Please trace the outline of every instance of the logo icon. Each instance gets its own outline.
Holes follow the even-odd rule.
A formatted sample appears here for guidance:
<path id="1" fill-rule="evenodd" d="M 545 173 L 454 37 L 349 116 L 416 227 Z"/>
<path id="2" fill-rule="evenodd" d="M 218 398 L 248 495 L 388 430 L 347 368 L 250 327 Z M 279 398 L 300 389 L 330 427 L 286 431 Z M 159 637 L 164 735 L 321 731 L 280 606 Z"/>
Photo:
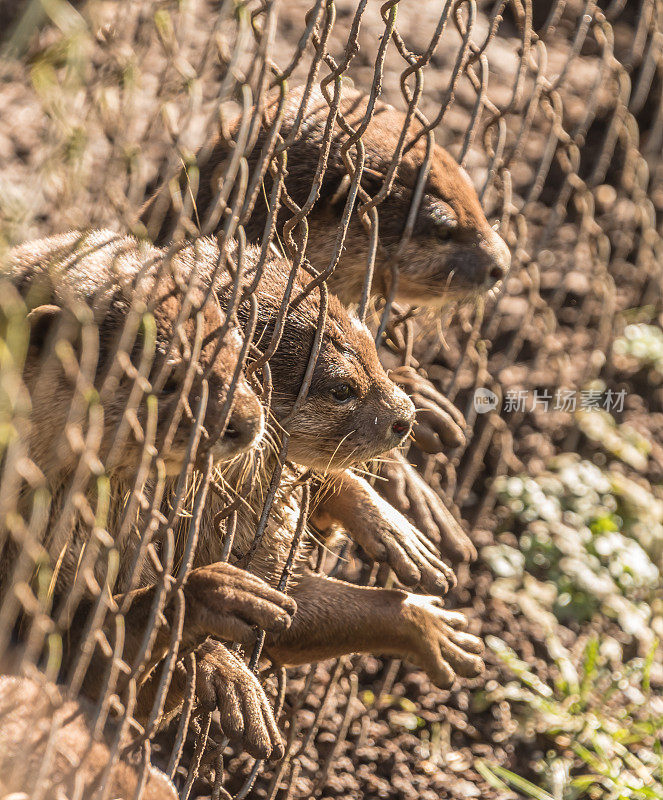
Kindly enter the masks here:
<path id="1" fill-rule="evenodd" d="M 496 409 L 498 405 L 498 396 L 489 389 L 482 387 L 475 390 L 473 400 L 475 411 L 480 414 L 484 414 Z"/>

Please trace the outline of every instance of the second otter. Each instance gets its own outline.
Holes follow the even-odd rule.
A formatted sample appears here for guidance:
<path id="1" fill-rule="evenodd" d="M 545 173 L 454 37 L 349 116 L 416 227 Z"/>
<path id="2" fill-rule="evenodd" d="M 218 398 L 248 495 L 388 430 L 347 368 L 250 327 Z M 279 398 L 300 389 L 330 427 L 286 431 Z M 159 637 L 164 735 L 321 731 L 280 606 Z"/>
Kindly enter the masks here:
<path id="1" fill-rule="evenodd" d="M 399 250 L 420 171 L 426 159 L 426 141 L 424 136 L 402 156 L 391 191 L 379 205 L 379 245 L 372 291 L 388 296 L 394 279 L 393 264 L 399 265 L 395 300 L 435 308 L 454 300 L 486 291 L 504 278 L 510 266 L 510 250 L 488 222 L 470 178 L 443 147 L 434 144 L 430 169 L 409 243 Z M 286 98 L 279 136 L 292 141 L 288 149 L 285 186 L 289 195 L 300 208 L 308 199 L 322 149 L 323 138 L 330 107 L 319 87 L 315 86 L 300 122 L 298 118 L 304 87 L 295 88 Z M 318 199 L 307 216 L 308 236 L 306 255 L 318 272 L 326 269 L 332 261 L 349 181 L 341 150 L 348 137 L 337 120 Z M 194 217 L 188 224 L 210 234 L 219 223 L 214 220 L 222 210 L 215 207 L 231 152 L 231 143 L 219 135 L 200 151 L 194 170 L 195 178 L 190 184 L 184 171 L 180 178 L 182 217 Z M 386 179 L 406 117 L 394 107 L 377 100 L 372 117 L 361 138 L 366 154 L 361 186 L 373 197 Z M 329 287 L 346 304 L 360 301 L 368 262 L 369 237 L 357 213 L 358 198 L 349 226 L 340 261 L 329 279 Z M 181 222 L 171 199 L 172 186 L 166 185 L 149 201 L 141 214 L 149 233 L 158 243 L 167 243 Z M 368 106 L 368 96 L 343 84 L 339 112 L 354 130 L 362 124 Z M 241 218 L 251 241 L 263 237 L 271 175 L 264 173 L 265 189 L 257 192 L 252 213 Z M 247 158 L 252 172 L 257 172 L 277 113 L 277 100 L 273 98 L 266 106 L 256 143 Z M 277 233 L 293 213 L 282 209 L 278 218 Z M 421 131 L 422 125 L 416 118 L 411 125 L 408 142 Z M 239 122 L 231 124 L 231 134 L 236 133 Z"/>

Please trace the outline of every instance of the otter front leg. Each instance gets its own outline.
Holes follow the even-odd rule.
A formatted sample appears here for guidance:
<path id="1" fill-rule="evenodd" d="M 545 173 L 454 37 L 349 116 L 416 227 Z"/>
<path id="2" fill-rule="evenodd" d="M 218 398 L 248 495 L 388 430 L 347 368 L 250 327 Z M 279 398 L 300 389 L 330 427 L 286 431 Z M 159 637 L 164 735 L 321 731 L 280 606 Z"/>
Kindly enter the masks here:
<path id="1" fill-rule="evenodd" d="M 394 451 L 389 454 L 394 460 L 394 464 L 387 460 L 381 467 L 381 474 L 386 480 L 379 481 L 378 487 L 381 494 L 411 518 L 418 529 L 436 545 L 454 563 L 465 562 L 475 560 L 477 556 L 476 548 L 455 518 L 436 493 L 400 452 Z"/>
<path id="2" fill-rule="evenodd" d="M 424 669 L 435 683 L 442 688 L 450 688 L 456 675 L 473 678 L 483 670 L 483 663 L 480 657 L 483 647 L 480 639 L 461 630 L 466 624 L 466 618 L 458 612 L 444 610 L 441 599 L 394 590 L 356 586 L 319 575 L 303 576 L 292 588 L 292 595 L 297 601 L 298 610 L 289 629 L 277 634 L 267 634 L 266 651 L 277 664 L 296 665 L 357 652 L 396 655 L 410 660 Z"/>
<path id="3" fill-rule="evenodd" d="M 179 649 L 179 657 L 199 647 L 210 636 L 220 639 L 247 642 L 255 640 L 254 626 L 273 632 L 281 631 L 289 625 L 296 608 L 294 601 L 253 574 L 227 563 L 220 562 L 192 570 L 184 585 L 184 620 Z M 149 656 L 143 664 L 135 664 L 142 650 L 147 624 L 150 618 L 158 587 L 150 586 L 114 598 L 118 605 L 124 605 L 129 598 L 131 602 L 124 614 L 125 639 L 123 653 L 124 661 L 135 668 L 140 668 L 141 681 L 146 680 L 155 666 L 168 652 L 175 610 L 174 601 L 167 602 L 149 649 Z M 102 656 L 96 651 L 86 672 L 83 687 L 88 696 L 97 697 L 103 684 L 104 666 L 96 661 Z M 75 630 L 81 638 L 86 632 L 84 621 L 90 609 L 89 603 L 82 603 L 76 613 L 81 622 L 71 625 L 72 635 L 70 639 L 72 654 L 85 645 L 84 641 L 76 642 Z M 110 620 L 103 626 L 110 629 L 114 623 Z"/>
<path id="4" fill-rule="evenodd" d="M 196 653 L 197 670 L 196 675 L 196 694 L 200 704 L 210 710 L 219 709 L 221 730 L 231 740 L 240 740 L 248 752 L 255 757 L 281 759 L 284 752 L 284 744 L 269 701 L 256 677 L 241 660 L 220 643 L 209 639 Z"/>
<path id="5" fill-rule="evenodd" d="M 321 499 L 311 520 L 321 527 L 327 527 L 331 521 L 339 522 L 347 532 L 365 551 L 369 557 L 379 562 L 387 563 L 394 571 L 400 581 L 408 586 L 420 585 L 424 590 L 436 594 L 443 594 L 457 582 L 452 569 L 441 561 L 437 552 L 428 539 L 373 489 L 368 482 L 347 470 L 337 478 L 332 490 Z"/>

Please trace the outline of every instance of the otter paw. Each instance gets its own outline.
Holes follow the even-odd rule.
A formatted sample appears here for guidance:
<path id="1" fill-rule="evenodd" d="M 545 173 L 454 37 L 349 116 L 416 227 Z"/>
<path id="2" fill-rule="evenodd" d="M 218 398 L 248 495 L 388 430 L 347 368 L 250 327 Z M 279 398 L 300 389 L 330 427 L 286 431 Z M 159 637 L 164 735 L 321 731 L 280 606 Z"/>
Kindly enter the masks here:
<path id="1" fill-rule="evenodd" d="M 466 442 L 465 430 L 466 424 L 464 417 L 451 401 L 435 389 L 432 383 L 411 367 L 401 367 L 390 372 L 389 377 L 409 395 L 416 408 L 416 417 L 413 433 L 417 446 L 425 452 L 433 454 L 440 452 L 445 447 L 453 448 L 463 446 Z"/>
<path id="2" fill-rule="evenodd" d="M 440 559 L 438 553 L 428 539 L 409 522 L 405 517 L 382 498 L 376 495 L 373 507 L 358 509 L 357 525 L 353 527 L 352 536 L 372 559 L 388 564 L 402 583 L 408 586 L 419 586 L 425 591 L 435 594 L 445 594 L 449 588 L 456 585 L 456 578 L 452 569 Z"/>
<path id="3" fill-rule="evenodd" d="M 464 631 L 468 622 L 464 615 L 459 612 L 444 609 L 442 601 L 438 598 L 410 594 L 404 602 L 404 614 L 409 621 L 412 646 L 411 658 L 426 671 L 432 681 L 441 688 L 450 688 L 454 682 L 456 675 L 464 677 L 474 677 L 481 673 L 484 667 L 482 658 L 483 644 L 479 638 Z"/>
<path id="4" fill-rule="evenodd" d="M 284 743 L 277 726 L 273 711 L 263 689 L 255 676 L 240 659 L 218 642 L 208 640 L 196 652 L 196 693 L 199 704 L 210 711 L 218 708 L 222 732 L 232 741 L 240 741 L 247 752 L 256 758 L 267 759 L 281 759 L 284 753 Z"/>
<path id="5" fill-rule="evenodd" d="M 295 601 L 249 572 L 224 562 L 195 569 L 190 573 L 184 586 L 186 610 L 185 629 L 188 634 L 230 640 L 249 645 L 255 641 L 256 636 L 252 626 L 272 632 L 281 632 L 289 627 L 296 609 Z"/>
<path id="6" fill-rule="evenodd" d="M 436 545 L 440 551 L 454 563 L 461 563 L 475 560 L 477 556 L 476 548 L 455 518 L 435 492 L 423 479 L 416 470 L 401 453 L 393 453 L 397 463 L 384 463 L 381 472 L 386 481 L 379 481 L 377 487 L 387 500 L 412 519 L 414 526 Z"/>

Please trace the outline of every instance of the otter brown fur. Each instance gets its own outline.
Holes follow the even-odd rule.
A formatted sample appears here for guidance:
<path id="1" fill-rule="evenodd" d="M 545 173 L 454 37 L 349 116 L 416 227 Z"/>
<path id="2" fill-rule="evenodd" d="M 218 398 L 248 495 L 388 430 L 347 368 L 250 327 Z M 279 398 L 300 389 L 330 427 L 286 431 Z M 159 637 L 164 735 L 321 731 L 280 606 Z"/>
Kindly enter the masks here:
<path id="1" fill-rule="evenodd" d="M 488 289 L 504 277 L 511 263 L 506 244 L 488 223 L 470 178 L 445 149 L 435 143 L 429 172 L 409 243 L 398 253 L 419 173 L 426 156 L 426 136 L 420 138 L 412 148 L 406 146 L 423 128 L 416 118 L 411 125 L 392 189 L 379 206 L 379 245 L 372 291 L 388 295 L 396 262 L 399 273 L 395 299 L 432 308 Z M 337 119 L 318 199 L 306 218 L 308 227 L 307 257 L 319 272 L 330 265 L 349 183 L 341 149 L 348 138 Z M 231 150 L 231 140 L 220 133 L 199 152 L 190 183 L 185 172 L 180 178 L 180 205 L 196 226 L 208 234 L 220 221 L 215 205 Z M 317 85 L 312 93 L 300 125 L 288 148 L 285 187 L 294 202 L 303 207 L 310 193 L 320 154 L 330 107 Z M 361 186 L 371 197 L 378 193 L 388 172 L 407 115 L 378 100 L 371 120 L 361 138 L 366 154 Z M 356 208 L 363 202 L 358 198 L 350 221 L 341 258 L 327 284 L 346 303 L 358 302 L 361 296 L 368 262 L 369 238 Z M 185 230 L 178 226 L 178 215 L 171 201 L 172 184 L 166 185 L 151 199 L 141 214 L 150 236 L 162 244 Z M 265 187 L 257 192 L 252 215 L 240 217 L 250 240 L 262 238 L 268 211 L 266 203 L 272 179 L 268 171 L 264 176 Z M 342 84 L 339 112 L 354 130 L 360 126 L 367 110 L 368 95 Z M 262 151 L 267 146 L 277 110 L 276 97 L 267 103 L 255 145 L 247 156 L 251 177 L 260 168 Z M 287 94 L 279 136 L 287 142 L 292 136 L 303 95 L 302 86 Z M 292 213 L 281 209 L 276 233 Z M 230 124 L 230 139 L 237 133 L 239 121 Z M 356 155 L 352 147 L 349 153 L 352 162 Z"/>
<path id="2" fill-rule="evenodd" d="M 80 463 L 80 455 L 71 444 L 74 426 L 84 435 L 90 422 L 79 400 L 82 392 L 97 388 L 103 411 L 102 433 L 94 454 L 108 475 L 112 500 L 107 523 L 110 530 L 119 524 L 123 508 L 121 498 L 131 491 L 146 455 L 144 433 L 147 427 L 147 396 L 157 399 L 158 412 L 153 443 L 147 442 L 147 459 L 161 458 L 167 475 L 178 476 L 188 449 L 192 426 L 182 407 L 196 409 L 205 382 L 207 401 L 197 456 L 200 463 L 208 453 L 216 463 L 251 448 L 262 435 L 264 422 L 261 403 L 241 373 L 235 383 L 232 412 L 225 432 L 218 428 L 242 343 L 236 327 L 226 325 L 226 318 L 213 292 L 206 301 L 213 280 L 222 285 L 213 262 L 197 258 L 193 250 L 168 262 L 164 253 L 108 231 L 72 232 L 20 246 L 10 253 L 3 272 L 32 308 L 27 318 L 33 327 L 22 373 L 30 402 L 30 424 L 27 432 L 28 454 L 42 473 L 52 494 L 51 518 L 57 521 L 58 504 L 67 488 L 67 480 Z M 91 532 L 83 532 L 81 541 L 75 541 L 77 526 L 48 525 L 44 545 L 55 561 L 60 557 L 59 578 L 67 586 L 80 567 L 79 558 Z M 134 363 L 145 357 L 149 346 L 138 325 L 148 312 L 154 320 L 153 356 L 147 355 L 148 375 L 142 380 L 115 354 L 122 335 L 129 331 L 128 350 Z M 65 342 L 77 346 L 79 341 L 93 351 L 94 362 L 87 376 L 72 380 L 56 352 Z M 98 335 L 93 346 L 83 339 L 79 320 L 89 313 Z M 135 413 L 140 430 L 127 426 L 125 416 L 133 392 L 138 394 Z M 194 362 L 196 319 L 200 327 L 200 354 Z M 227 337 L 219 349 L 218 335 L 226 328 Z M 127 584 L 121 572 L 117 583 Z M 131 566 L 122 562 L 121 570 Z"/>
<path id="3" fill-rule="evenodd" d="M 121 734 L 117 723 L 107 724 L 104 737 L 93 736 L 93 721 L 96 709 L 88 700 L 64 700 L 55 685 L 17 677 L 0 676 L 0 796 L 27 797 L 38 791 L 42 797 L 73 797 L 76 789 L 82 799 L 92 798 L 103 784 L 108 790 L 107 796 L 113 798 L 133 798 L 143 775 L 139 758 L 119 760 L 110 768 L 110 743 L 120 732 L 120 748 L 129 743 L 127 732 Z M 146 780 L 141 796 L 142 800 L 177 800 L 178 794 L 170 779 L 162 772 L 148 764 Z"/>
<path id="4" fill-rule="evenodd" d="M 374 343 L 367 328 L 333 298 L 329 298 L 327 321 L 309 395 L 295 412 L 301 380 L 316 337 L 320 306 L 319 290 L 312 291 L 286 315 L 282 339 L 269 361 L 273 388 L 271 435 L 280 440 L 289 436 L 289 453 L 296 463 L 282 471 L 271 513 L 258 543 L 254 540 L 277 459 L 274 448 L 264 447 L 260 480 L 242 485 L 243 467 L 237 460 L 219 471 L 218 479 L 241 488 L 244 502 L 238 508 L 232 559 L 274 586 L 281 582 L 294 540 L 300 511 L 302 467 L 325 468 L 336 475 L 350 464 L 373 456 L 395 444 L 394 422 L 412 418 L 412 407 L 406 396 L 388 380 L 377 358 Z M 308 571 L 309 543 L 305 540 L 294 556 L 289 592 L 298 604 L 289 632 L 268 631 L 265 643 L 266 653 L 280 665 L 300 664 L 353 652 L 390 653 L 413 659 L 441 686 L 450 686 L 456 674 L 475 675 L 481 668 L 481 641 L 459 629 L 466 623 L 461 614 L 444 610 L 440 598 L 391 590 L 355 586 Z M 420 583 L 439 594 L 447 588 L 449 572 L 426 541 L 396 513 L 371 520 L 368 508 L 364 517 L 374 528 L 349 530 L 371 554 L 389 563 L 406 585 Z M 286 259 L 269 258 L 257 290 L 259 312 L 255 338 L 262 349 L 268 348 L 291 267 Z M 216 535 L 200 536 L 193 566 L 216 561 L 222 552 L 223 539 Z M 208 497 L 200 530 L 214 532 L 213 522 L 222 506 L 217 496 Z M 359 495 L 370 506 L 376 498 L 362 493 L 365 481 L 347 474 L 354 490 L 347 496 L 352 506 Z M 248 248 L 243 280 L 252 282 L 259 250 Z M 333 391 L 340 385 L 352 385 L 352 413 L 347 413 L 347 392 L 341 392 L 342 402 Z M 295 278 L 293 298 L 307 288 L 310 280 L 306 275 Z M 255 634 L 248 630 L 236 638 L 247 647 L 252 646 Z M 172 685 L 170 702 L 177 706 L 179 686 Z M 249 302 L 238 309 L 240 319 L 248 318 Z M 357 418 L 368 424 L 368 433 L 357 430 Z M 217 257 L 214 243 L 208 242 L 211 257 Z"/>
<path id="5" fill-rule="evenodd" d="M 390 294 L 394 264 L 399 264 L 395 299 L 433 308 L 483 292 L 505 276 L 510 264 L 509 249 L 490 226 L 467 174 L 440 145 L 434 145 L 430 169 L 410 240 L 400 252 L 400 245 L 419 172 L 426 158 L 426 136 L 409 149 L 407 145 L 421 130 L 421 123 L 415 119 L 408 134 L 405 151 L 388 196 L 379 204 L 379 244 L 372 286 L 374 293 Z M 178 191 L 172 181 L 153 196 L 141 214 L 150 235 L 163 242 L 173 235 L 213 228 L 226 218 L 215 207 L 238 122 L 231 124 L 229 134 L 220 133 L 199 151 L 189 182 L 186 170 L 179 177 L 179 201 L 174 203 L 171 192 Z M 361 299 L 368 262 L 369 238 L 357 209 L 366 198 L 379 192 L 406 120 L 405 114 L 378 100 L 372 118 L 361 138 L 366 155 L 361 187 L 369 194 L 357 199 L 343 245 L 340 261 L 328 281 L 329 288 L 348 304 Z M 330 109 L 318 86 L 314 88 L 296 136 L 293 132 L 303 95 L 301 87 L 287 94 L 279 136 L 288 143 L 285 187 L 299 207 L 307 201 L 322 148 L 325 126 Z M 337 119 L 319 197 L 308 214 L 306 256 L 318 271 L 327 269 L 332 259 L 349 183 L 341 148 L 348 138 Z M 384 465 L 383 475 L 408 489 L 399 506 L 453 562 L 472 560 L 477 554 L 472 542 L 436 494 L 427 491 L 414 470 L 404 462 L 404 467 Z M 398 369 L 392 378 L 406 389 L 421 412 L 413 430 L 414 443 L 428 452 L 465 444 L 464 421 L 421 375 L 415 384 L 408 375 L 401 384 Z M 267 170 L 251 214 L 240 216 L 249 238 L 257 241 L 264 235 L 272 177 Z M 277 99 L 272 99 L 266 107 L 255 145 L 247 157 L 252 178 L 260 170 L 277 110 Z M 361 125 L 367 106 L 368 96 L 343 84 L 339 112 L 354 129 Z M 283 207 L 278 215 L 277 234 L 292 214 Z"/>
<path id="6" fill-rule="evenodd" d="M 168 259 L 163 251 L 109 231 L 71 232 L 19 246 L 10 252 L 3 273 L 27 301 L 31 336 L 24 371 L 24 380 L 30 396 L 31 410 L 30 453 L 45 475 L 64 475 L 73 467 L 71 447 L 53 445 L 52 433 L 66 430 L 67 425 L 84 424 L 84 417 L 70 418 L 77 388 L 52 350 L 57 340 L 77 346 L 83 324 L 93 324 L 97 332 L 93 368 L 87 376 L 90 385 L 98 388 L 104 411 L 104 435 L 96 455 L 105 465 L 113 444 L 128 404 L 130 392 L 139 387 L 139 400 L 151 392 L 158 400 L 159 417 L 154 445 L 170 473 L 177 473 L 189 441 L 190 425 L 180 422 L 165 442 L 168 425 L 185 400 L 195 410 L 204 376 L 208 393 L 200 455 L 209 450 L 217 462 L 251 447 L 262 434 L 263 419 L 260 402 L 240 373 L 234 392 L 235 415 L 224 432 L 216 430 L 236 364 L 241 342 L 236 328 L 226 324 L 225 316 L 213 294 L 208 302 L 205 298 L 222 279 L 214 274 L 215 264 L 197 259 L 193 253 Z M 142 456 L 143 441 L 125 433 L 122 447 L 108 467 L 117 473 L 132 472 Z M 122 335 L 129 336 L 125 344 L 135 368 L 142 355 L 154 385 L 142 384 L 115 354 Z M 195 373 L 187 378 L 185 371 L 194 349 L 196 313 L 201 308 L 202 346 Z M 140 327 L 149 313 L 154 320 L 153 354 Z M 137 403 L 136 413 L 141 427 L 145 427 L 145 402 Z M 191 384 L 186 399 L 180 396 L 185 380 Z M 228 333 L 220 353 L 217 335 Z"/>
<path id="7" fill-rule="evenodd" d="M 301 494 L 298 468 L 287 468 L 278 489 L 273 510 L 260 543 L 253 542 L 276 458 L 269 446 L 263 451 L 260 480 L 253 481 L 239 508 L 233 560 L 249 567 L 251 580 L 246 589 L 258 599 L 237 608 L 237 595 L 225 587 L 240 579 L 231 566 L 219 563 L 224 547 L 215 520 L 224 503 L 215 495 L 206 497 L 191 572 L 185 584 L 186 620 L 180 654 L 196 647 L 210 634 L 218 640 L 253 641 L 252 622 L 268 629 L 267 652 L 282 664 L 294 663 L 356 651 L 397 653 L 415 659 L 442 685 L 449 685 L 455 672 L 472 675 L 480 668 L 479 641 L 455 630 L 462 618 L 441 608 L 439 599 L 394 590 L 368 589 L 305 573 L 306 548 L 296 562 L 291 594 L 303 603 L 301 615 L 295 614 L 293 637 L 283 636 L 295 605 L 262 581 L 277 585 L 294 538 Z M 295 410 L 301 379 L 317 333 L 320 305 L 317 288 L 289 310 L 280 344 L 269 361 L 273 385 L 274 436 L 289 435 L 291 456 L 300 466 L 337 471 L 397 445 L 409 431 L 414 410 L 406 395 L 389 380 L 380 365 L 370 332 L 336 300 L 330 297 L 326 325 L 308 396 Z M 362 543 L 393 566 L 398 576 L 408 584 L 423 583 L 440 592 L 446 588 L 445 568 L 431 549 L 412 532 L 399 530 L 398 525 L 385 525 Z M 256 342 L 265 348 L 269 343 L 291 266 L 286 259 L 269 258 L 259 285 Z M 140 579 L 148 585 L 138 589 L 123 587 L 131 596 L 130 613 L 145 624 L 156 592 L 149 574 Z M 198 241 L 176 255 L 183 264 L 195 256 L 208 265 L 218 264 L 218 250 L 212 241 Z M 237 459 L 218 471 L 217 478 L 241 488 L 247 465 Z M 158 630 L 150 661 L 152 667 L 167 649 L 168 625 Z M 183 563 L 187 523 L 174 538 L 173 564 Z M 138 651 L 143 631 L 140 624 L 129 626 L 125 651 Z M 248 248 L 244 281 L 251 280 L 260 255 L 257 248 Z M 173 473 L 163 485 L 165 507 L 177 490 L 177 479 Z M 295 281 L 293 298 L 307 288 L 309 278 L 300 276 Z M 273 733 L 255 749 L 261 754 L 273 747 Z M 240 320 L 248 318 L 248 301 L 237 310 Z M 93 682 L 103 674 L 103 665 L 92 666 Z M 120 552 L 121 567 L 132 558 L 126 549 Z M 219 290 L 220 303 L 227 301 L 229 287 Z M 165 621 L 170 625 L 173 611 L 165 606 Z M 150 666 L 141 672 L 143 681 L 149 679 Z M 132 529 L 139 533 L 139 519 Z"/>
<path id="8" fill-rule="evenodd" d="M 507 274 L 511 257 L 506 244 L 490 226 L 467 174 L 440 145 L 434 145 L 430 170 L 408 244 L 399 250 L 419 172 L 426 158 L 426 136 L 409 149 L 407 145 L 421 130 L 421 123 L 414 119 L 407 137 L 405 151 L 388 196 L 379 204 L 379 245 L 372 285 L 373 293 L 391 294 L 394 266 L 398 265 L 397 300 L 433 308 L 486 291 Z M 232 123 L 228 134 L 220 133 L 200 150 L 188 180 L 184 170 L 178 183 L 166 185 L 147 203 L 141 218 L 159 242 L 186 231 L 209 230 L 226 218 L 214 207 L 238 125 Z M 361 187 L 367 193 L 357 199 L 338 263 L 327 284 L 345 303 L 356 303 L 362 296 L 368 262 L 369 237 L 357 211 L 361 204 L 380 190 L 406 120 L 405 114 L 377 100 L 373 116 L 362 136 L 366 155 Z M 329 106 L 318 86 L 314 88 L 296 136 L 293 132 L 303 94 L 301 87 L 287 94 L 279 136 L 288 143 L 285 188 L 300 207 L 307 201 L 320 155 Z M 386 481 L 403 486 L 399 506 L 453 562 L 473 560 L 477 553 L 470 539 L 436 494 L 429 492 L 412 467 L 405 463 L 381 468 Z M 306 217 L 307 235 L 306 256 L 318 271 L 327 269 L 332 261 L 349 182 L 341 148 L 348 138 L 337 119 L 319 197 Z M 392 379 L 407 389 L 420 412 L 413 431 L 414 443 L 428 453 L 465 444 L 464 421 L 421 375 L 414 384 L 409 375 L 401 384 L 398 369 Z M 259 240 L 264 235 L 272 178 L 268 170 L 251 214 L 240 216 L 250 240 Z M 255 145 L 247 157 L 252 178 L 258 173 L 278 107 L 275 98 L 267 104 Z M 360 127 L 369 101 L 366 95 L 342 84 L 340 112 L 353 129 Z M 278 235 L 293 212 L 281 208 L 276 229 Z M 178 202 L 173 201 L 171 192 L 179 192 Z"/>
<path id="9" fill-rule="evenodd" d="M 93 596 L 103 591 L 110 548 L 118 550 L 118 576 L 109 579 L 106 624 L 114 631 L 113 615 L 120 611 L 125 618 L 126 633 L 123 657 L 143 681 L 168 648 L 169 628 L 165 625 L 145 653 L 146 664 L 134 664 L 142 651 L 146 625 L 155 604 L 172 620 L 172 603 L 147 554 L 148 534 L 153 536 L 152 546 L 164 552 L 171 512 L 158 498 L 166 486 L 166 495 L 178 481 L 194 426 L 179 409 L 195 410 L 203 394 L 207 400 L 196 457 L 198 465 L 210 458 L 219 463 L 253 447 L 263 434 L 262 405 L 241 372 L 235 375 L 243 342 L 236 325 L 227 323 L 215 292 L 222 284 L 216 261 L 198 259 L 194 248 L 170 258 L 165 252 L 108 231 L 74 232 L 27 244 L 12 251 L 2 269 L 5 290 L 20 293 L 28 303 L 27 323 L 31 328 L 23 369 L 24 386 L 31 405 L 27 429 L 22 430 L 29 455 L 51 497 L 47 523 L 28 549 L 6 535 L 1 556 L 0 591 L 6 606 L 21 610 L 13 592 L 36 571 L 35 557 L 52 572 L 51 615 L 66 644 L 65 667 L 80 652 Z M 225 563 L 190 573 L 185 589 L 187 623 L 181 645 L 183 653 L 199 645 L 210 634 L 232 639 L 238 628 L 259 625 L 268 629 L 289 624 L 295 603 L 252 575 Z M 252 675 L 218 651 L 215 664 L 227 664 L 229 679 L 241 683 L 261 722 L 267 753 L 280 741 L 273 717 Z M 97 436 L 84 456 L 75 446 L 93 427 L 80 395 L 96 396 L 103 414 Z M 80 499 L 71 504 L 72 494 L 95 504 L 100 470 L 106 470 L 108 512 L 104 521 L 89 515 Z M 85 689 L 94 696 L 103 683 L 104 659 L 96 653 L 86 674 Z M 86 347 L 93 352 L 84 380 L 61 360 L 69 345 L 75 362 L 86 365 Z M 234 392 L 225 431 L 221 429 L 230 381 L 234 378 Z M 122 424 L 132 396 L 135 401 L 134 424 L 122 433 Z M 19 508 L 29 520 L 32 493 L 24 486 Z M 183 523 L 178 558 L 164 568 L 176 573 L 188 533 Z M 150 442 L 148 408 L 153 400 L 158 407 Z M 116 356 L 121 341 L 128 358 Z M 2 519 L 3 534 L 7 534 L 7 519 Z M 143 376 L 134 369 L 142 361 Z M 77 616 L 70 620 L 78 598 Z"/>

